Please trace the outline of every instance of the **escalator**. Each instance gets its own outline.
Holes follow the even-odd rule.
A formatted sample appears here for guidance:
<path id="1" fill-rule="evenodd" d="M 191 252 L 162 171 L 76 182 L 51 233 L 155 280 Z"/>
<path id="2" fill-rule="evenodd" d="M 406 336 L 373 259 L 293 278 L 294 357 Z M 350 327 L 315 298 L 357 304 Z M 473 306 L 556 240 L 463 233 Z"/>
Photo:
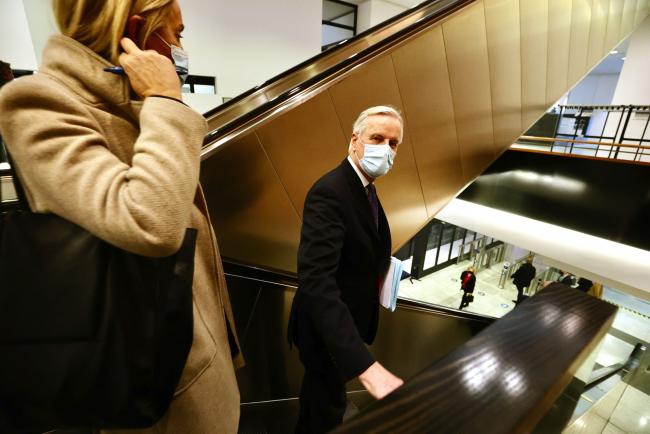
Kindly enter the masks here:
<path id="1" fill-rule="evenodd" d="M 296 348 L 290 349 L 287 343 L 286 333 L 289 314 L 297 283 L 295 277 L 225 262 L 224 266 L 239 338 L 246 361 L 246 366 L 236 372 L 242 401 L 239 433 L 285 433 L 293 431 L 298 413 L 298 398 L 303 370 Z M 397 310 L 391 313 L 381 308 L 379 333 L 372 347 L 373 354 L 390 370 L 402 378 L 410 378 L 427 367 L 433 361 L 446 355 L 469 340 L 496 320 L 490 317 L 407 300 L 399 300 Z M 362 410 L 373 400 L 357 380 L 348 384 L 349 418 L 352 412 Z"/>
<path id="2" fill-rule="evenodd" d="M 377 188 L 392 229 L 394 250 L 408 240 L 450 200 L 492 162 L 551 105 L 625 37 L 648 13 L 650 0 L 526 0 L 440 0 L 426 2 L 307 61 L 206 114 L 210 128 L 203 152 L 202 181 L 223 255 L 238 262 L 293 274 L 305 194 L 314 181 L 345 158 L 352 123 L 360 111 L 372 105 L 392 104 L 403 112 L 406 125 L 404 139 L 390 175 L 377 181 Z"/>
<path id="3" fill-rule="evenodd" d="M 375 183 L 393 234 L 393 251 L 406 242 L 499 156 L 562 95 L 601 60 L 648 15 L 650 0 L 430 0 L 309 60 L 205 114 L 210 128 L 202 154 L 201 179 L 222 253 L 239 334 L 248 365 L 237 373 L 242 399 L 240 433 L 293 431 L 302 369 L 296 350 L 287 348 L 286 327 L 296 284 L 295 272 L 304 197 L 315 180 L 339 164 L 346 155 L 352 124 L 359 112 L 370 106 L 390 104 L 402 111 L 406 130 L 392 172 Z M 371 351 L 388 369 L 407 379 L 424 374 L 433 361 L 458 353 L 466 356 L 481 345 L 472 337 L 490 325 L 506 324 L 504 334 L 513 331 L 513 324 L 529 323 L 523 306 L 501 321 L 469 313 L 400 301 L 395 314 L 381 313 L 379 333 Z M 613 311 L 605 309 L 596 326 L 587 322 L 572 324 L 573 312 L 564 323 L 565 331 L 558 325 L 560 309 L 533 303 L 525 304 L 541 325 L 526 331 L 533 337 L 516 339 L 519 346 L 509 357 L 523 357 L 530 366 L 543 359 L 528 344 L 555 335 L 555 342 L 587 334 L 575 347 L 572 340 L 557 356 L 576 350 L 554 372 L 553 392 L 560 393 L 579 359 L 602 337 L 603 324 L 612 321 Z M 512 420 L 512 427 L 529 427 L 554 400 L 532 388 L 529 404 L 543 401 L 543 406 L 522 408 L 523 421 Z M 349 385 L 349 401 L 361 409 L 370 401 L 359 383 Z M 380 404 L 357 423 L 375 423 L 373 416 L 386 410 Z M 403 394 L 420 394 L 416 380 L 413 388 L 406 387 Z M 562 306 L 575 294 L 558 294 Z M 445 413 L 453 418 L 464 413 L 460 408 Z M 601 306 L 588 306 L 591 317 Z M 580 299 L 575 306 L 593 302 Z M 544 327 L 555 328 L 544 335 Z M 554 313 L 549 322 L 546 312 Z"/>

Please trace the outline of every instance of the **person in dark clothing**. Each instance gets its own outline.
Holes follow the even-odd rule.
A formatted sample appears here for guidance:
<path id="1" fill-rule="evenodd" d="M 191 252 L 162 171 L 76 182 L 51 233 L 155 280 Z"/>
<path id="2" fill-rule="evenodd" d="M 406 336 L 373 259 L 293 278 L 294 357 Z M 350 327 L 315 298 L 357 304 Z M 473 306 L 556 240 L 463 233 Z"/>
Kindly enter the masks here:
<path id="1" fill-rule="evenodd" d="M 558 282 L 571 286 L 574 284 L 574 278 L 572 274 L 568 272 L 560 270 L 561 275 L 559 279 L 558 278 Z"/>
<path id="2" fill-rule="evenodd" d="M 517 299 L 512 301 L 516 304 L 519 304 L 523 299 L 523 294 L 524 288 L 529 287 L 530 283 L 536 274 L 536 268 L 532 264 L 534 258 L 532 255 L 527 257 L 526 262 L 520 266 L 517 270 L 512 276 L 513 282 L 517 289 Z"/>
<path id="3" fill-rule="evenodd" d="M 473 301 L 473 293 L 476 281 L 475 271 L 475 267 L 469 267 L 467 270 L 462 272 L 460 277 L 461 283 L 461 290 L 463 290 L 463 294 L 459 310 L 461 310 L 469 305 L 469 303 Z"/>
<path id="4" fill-rule="evenodd" d="M 305 200 L 298 257 L 298 289 L 294 297 L 288 330 L 290 340 L 298 347 L 300 359 L 305 368 L 299 399 L 300 408 L 295 432 L 314 434 L 329 432 L 342 422 L 346 406 L 346 382 L 356 377 L 374 398 L 381 399 L 404 382 L 381 365 L 366 347 L 373 342 L 378 329 L 379 315 L 379 289 L 390 264 L 391 240 L 388 222 L 374 185 L 375 179 L 388 173 L 402 138 L 402 117 L 393 107 L 379 106 L 362 111 L 354 125 L 347 158 L 337 167 L 319 179 L 309 191 Z"/>
<path id="5" fill-rule="evenodd" d="M 577 283 L 578 283 L 577 289 L 585 293 L 589 291 L 593 285 L 593 282 L 586 278 L 583 277 L 579 278 Z"/>

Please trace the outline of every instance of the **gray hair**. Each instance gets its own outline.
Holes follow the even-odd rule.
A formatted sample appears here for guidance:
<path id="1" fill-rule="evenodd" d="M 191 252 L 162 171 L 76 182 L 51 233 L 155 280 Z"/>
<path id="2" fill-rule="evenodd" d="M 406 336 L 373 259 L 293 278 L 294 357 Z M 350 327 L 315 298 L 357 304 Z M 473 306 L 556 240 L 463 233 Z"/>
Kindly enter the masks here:
<path id="1" fill-rule="evenodd" d="M 398 110 L 390 106 L 375 106 L 367 109 L 361 112 L 356 120 L 353 125 L 353 132 L 359 136 L 361 135 L 366 125 L 366 122 L 369 116 L 384 115 L 393 117 L 399 121 L 402 128 L 400 134 L 399 142 L 401 143 L 403 138 L 403 119 L 401 115 Z"/>

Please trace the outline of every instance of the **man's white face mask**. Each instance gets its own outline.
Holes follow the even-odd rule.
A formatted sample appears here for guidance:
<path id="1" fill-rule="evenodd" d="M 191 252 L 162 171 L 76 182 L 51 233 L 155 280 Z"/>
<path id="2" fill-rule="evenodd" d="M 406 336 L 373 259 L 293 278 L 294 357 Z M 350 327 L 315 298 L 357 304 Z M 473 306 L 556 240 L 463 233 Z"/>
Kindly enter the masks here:
<path id="1" fill-rule="evenodd" d="M 377 178 L 386 174 L 392 167 L 396 153 L 392 150 L 388 144 L 379 145 L 371 144 L 364 144 L 364 155 L 362 159 L 360 159 L 360 165 L 366 174 L 373 178 Z"/>

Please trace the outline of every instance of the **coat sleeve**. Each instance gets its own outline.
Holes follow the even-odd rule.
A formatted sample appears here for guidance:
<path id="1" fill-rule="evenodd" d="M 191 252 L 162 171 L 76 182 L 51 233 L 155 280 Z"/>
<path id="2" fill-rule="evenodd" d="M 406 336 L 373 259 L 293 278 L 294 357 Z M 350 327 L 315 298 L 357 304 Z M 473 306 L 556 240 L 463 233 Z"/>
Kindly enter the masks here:
<path id="1" fill-rule="evenodd" d="M 56 214 L 84 228 L 95 235 L 124 250 L 147 256 L 168 256 L 179 248 L 186 227 L 198 182 L 201 144 L 206 130 L 206 123 L 202 116 L 179 102 L 155 97 L 144 99 L 139 121 L 140 132 L 134 144 L 132 162 L 123 162 L 110 151 L 100 125 L 86 105 L 70 91 L 57 83 L 42 83 L 46 79 L 29 81 L 21 79 L 6 85 L 0 97 L 0 131 L 11 153 L 33 212 Z"/>
<path id="2" fill-rule="evenodd" d="M 362 340 L 349 309 L 341 298 L 341 293 L 337 283 L 336 276 L 345 236 L 345 227 L 339 201 L 334 192 L 324 188 L 315 187 L 307 196 L 303 216 L 303 223 L 298 258 L 299 285 L 301 296 L 301 308 L 307 313 L 318 333 L 322 338 L 334 362 L 346 380 L 356 377 L 365 371 L 375 360 Z"/>

